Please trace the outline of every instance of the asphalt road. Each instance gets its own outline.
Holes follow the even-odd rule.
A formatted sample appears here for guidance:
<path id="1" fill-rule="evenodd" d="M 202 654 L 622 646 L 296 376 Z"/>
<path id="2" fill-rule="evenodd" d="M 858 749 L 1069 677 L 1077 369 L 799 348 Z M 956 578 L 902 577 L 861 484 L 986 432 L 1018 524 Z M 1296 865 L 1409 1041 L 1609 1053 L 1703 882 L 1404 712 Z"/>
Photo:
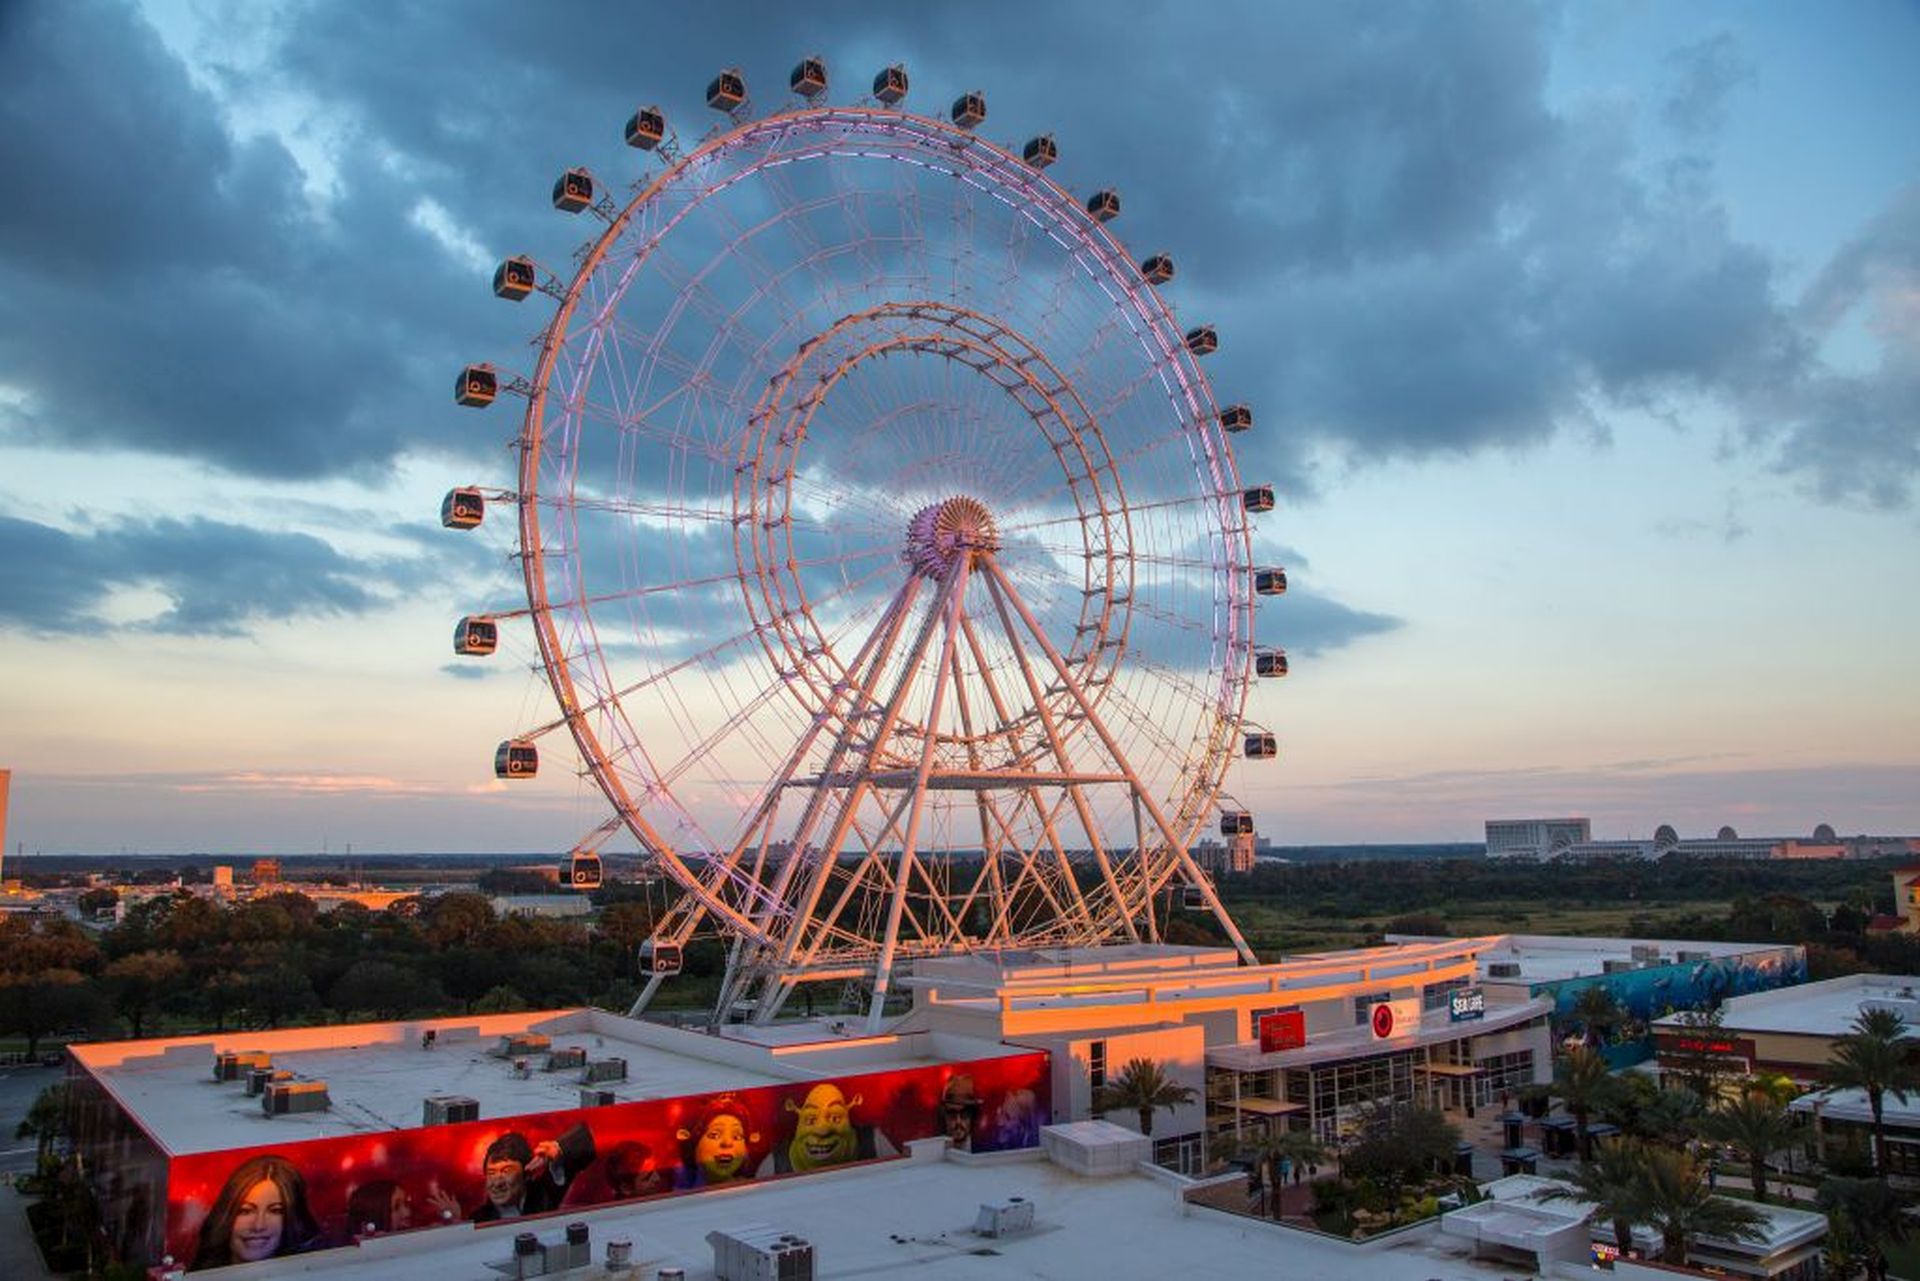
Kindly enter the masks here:
<path id="1" fill-rule="evenodd" d="M 34 1167 L 35 1147 L 33 1139 L 15 1139 L 15 1131 L 40 1090 L 64 1080 L 64 1068 L 33 1067 L 0 1068 L 0 1173 L 27 1172 Z"/>

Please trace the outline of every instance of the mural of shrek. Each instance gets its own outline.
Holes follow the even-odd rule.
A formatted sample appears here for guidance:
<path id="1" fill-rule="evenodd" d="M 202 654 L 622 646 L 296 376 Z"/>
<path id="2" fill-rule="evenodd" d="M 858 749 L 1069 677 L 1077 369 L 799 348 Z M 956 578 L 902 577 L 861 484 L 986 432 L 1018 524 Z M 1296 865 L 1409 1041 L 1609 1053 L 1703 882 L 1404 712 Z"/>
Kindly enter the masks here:
<path id="1" fill-rule="evenodd" d="M 794 1133 L 788 1142 L 777 1145 L 759 1169 L 758 1175 L 804 1173 L 853 1161 L 897 1155 L 898 1149 L 873 1126 L 855 1124 L 852 1111 L 864 1101 L 857 1093 L 850 1101 L 839 1086 L 825 1082 L 812 1086 L 801 1100 L 787 1099 L 785 1109 L 795 1117 Z"/>

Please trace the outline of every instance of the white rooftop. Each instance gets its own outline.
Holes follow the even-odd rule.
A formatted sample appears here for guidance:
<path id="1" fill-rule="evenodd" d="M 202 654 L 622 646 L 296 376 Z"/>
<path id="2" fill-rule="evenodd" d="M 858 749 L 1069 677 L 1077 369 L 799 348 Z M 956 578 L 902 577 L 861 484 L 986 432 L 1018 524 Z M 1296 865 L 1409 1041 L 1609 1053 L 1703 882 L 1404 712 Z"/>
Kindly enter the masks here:
<path id="1" fill-rule="evenodd" d="M 543 1241 L 556 1238 L 569 1220 L 589 1223 L 596 1276 L 611 1237 L 633 1241 L 631 1281 L 647 1281 L 662 1267 L 681 1267 L 689 1278 L 713 1276 L 708 1231 L 761 1223 L 811 1241 L 821 1276 L 914 1277 L 918 1281 L 1017 1281 L 1022 1278 L 1092 1277 L 1111 1281 L 1272 1276 L 1280 1266 L 1291 1281 L 1494 1281 L 1503 1271 L 1470 1261 L 1436 1234 L 1361 1251 L 1342 1243 L 1215 1211 L 1187 1209 L 1176 1186 L 1142 1173 L 1088 1179 L 1038 1159 L 965 1163 L 951 1159 L 901 1161 L 536 1220 L 483 1230 L 465 1224 L 376 1240 L 367 1245 L 251 1265 L 244 1277 L 315 1276 L 343 1281 L 465 1281 L 499 1274 L 486 1266 L 507 1260 L 515 1231 L 537 1229 Z M 1033 1230 L 990 1239 L 972 1233 L 980 1205 L 1023 1196 L 1036 1207 Z"/>
<path id="2" fill-rule="evenodd" d="M 1601 975 L 1607 961 L 1633 960 L 1635 947 L 1655 948 L 1666 962 L 1677 962 L 1680 950 L 1719 958 L 1784 950 L 1781 945 L 1700 941 L 1514 934 L 1499 936 L 1497 943 L 1479 954 L 1481 980 L 1512 983 L 1549 982 Z M 1489 979 L 1488 966 L 1495 963 L 1519 964 L 1519 976 Z M 1388 935 L 1388 942 L 1431 942 L 1428 936 Z"/>
<path id="3" fill-rule="evenodd" d="M 72 1047 L 75 1058 L 90 1069 L 157 1141 L 174 1155 L 421 1126 L 424 1098 L 441 1093 L 473 1097 L 483 1120 L 579 1107 L 580 1069 L 543 1071 L 544 1054 L 529 1055 L 526 1077 L 493 1051 L 505 1034 L 533 1030 L 550 1036 L 552 1049 L 583 1047 L 589 1060 L 619 1057 L 627 1061 L 628 1079 L 595 1083 L 625 1101 L 668 1097 L 1026 1052 L 994 1043 L 931 1033 L 849 1037 L 815 1023 L 762 1031 L 759 1041 L 666 1027 L 591 1009 L 89 1044 Z M 269 1116 L 239 1082 L 213 1080 L 216 1050 L 267 1050 L 274 1068 L 326 1082 L 331 1105 L 324 1111 Z M 422 1049 L 422 1032 L 436 1031 L 435 1048 Z"/>
<path id="4" fill-rule="evenodd" d="M 1899 1010 L 1920 1036 L 1920 976 L 1852 975 L 1732 998 L 1721 1005 L 1723 1031 L 1778 1033 L 1833 1037 L 1849 1032 L 1863 1008 L 1877 1005 Z M 1672 1016 L 1655 1020 L 1654 1027 L 1669 1029 L 1681 1026 Z"/>

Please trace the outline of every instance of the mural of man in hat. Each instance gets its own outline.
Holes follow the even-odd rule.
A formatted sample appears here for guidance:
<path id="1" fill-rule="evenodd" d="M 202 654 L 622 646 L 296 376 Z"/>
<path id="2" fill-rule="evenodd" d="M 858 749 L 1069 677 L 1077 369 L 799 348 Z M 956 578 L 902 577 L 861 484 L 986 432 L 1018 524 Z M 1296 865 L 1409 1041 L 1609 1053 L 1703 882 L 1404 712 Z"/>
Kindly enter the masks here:
<path id="1" fill-rule="evenodd" d="M 970 1074 L 960 1073 L 949 1079 L 943 1090 L 939 1106 L 939 1125 L 953 1149 L 964 1152 L 972 1152 L 975 1131 L 982 1103 Z"/>

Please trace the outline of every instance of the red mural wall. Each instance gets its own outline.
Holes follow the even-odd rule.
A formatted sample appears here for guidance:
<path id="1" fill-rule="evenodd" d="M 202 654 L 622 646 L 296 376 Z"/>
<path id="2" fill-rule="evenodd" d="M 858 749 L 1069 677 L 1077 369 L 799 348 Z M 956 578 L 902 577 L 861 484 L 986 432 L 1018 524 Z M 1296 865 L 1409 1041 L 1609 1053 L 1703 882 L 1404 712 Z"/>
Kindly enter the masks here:
<path id="1" fill-rule="evenodd" d="M 262 1146 L 174 1158 L 167 1169 L 165 1253 L 195 1269 L 340 1246 L 366 1233 L 424 1228 L 457 1221 L 482 1224 L 762 1179 L 787 1177 L 901 1154 L 909 1141 L 945 1134 L 963 1148 L 982 1152 L 1035 1146 L 1049 1115 L 1048 1060 L 1044 1051 L 1021 1055 L 673 1098 Z"/>

